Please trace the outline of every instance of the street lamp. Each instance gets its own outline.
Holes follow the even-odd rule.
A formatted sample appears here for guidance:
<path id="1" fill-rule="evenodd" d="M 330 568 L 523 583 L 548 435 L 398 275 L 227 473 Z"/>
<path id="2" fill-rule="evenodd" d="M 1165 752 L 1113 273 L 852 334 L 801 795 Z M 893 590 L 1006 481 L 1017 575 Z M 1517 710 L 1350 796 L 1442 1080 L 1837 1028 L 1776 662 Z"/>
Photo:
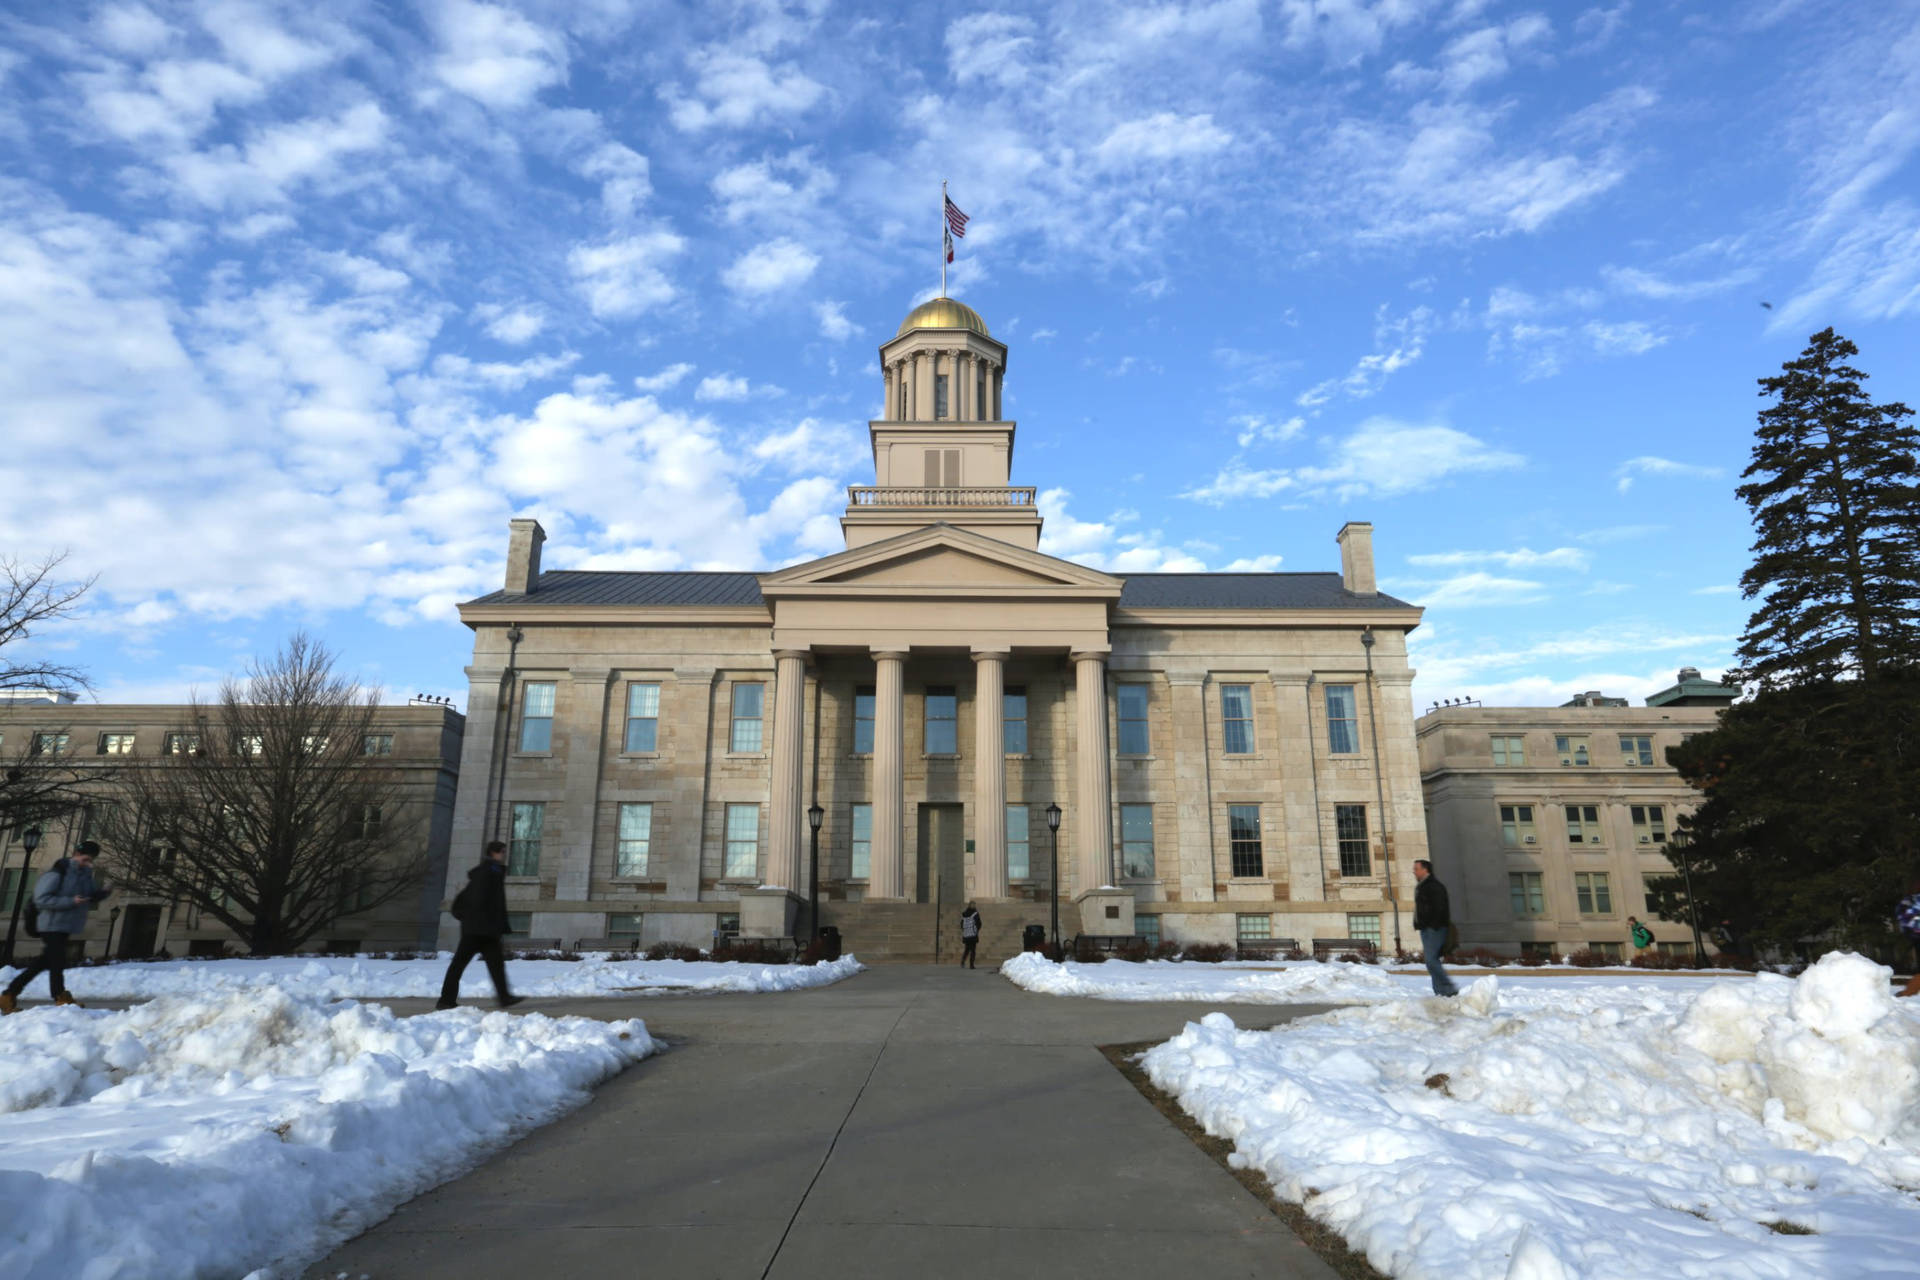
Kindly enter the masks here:
<path id="1" fill-rule="evenodd" d="M 41 840 L 41 829 L 36 825 L 25 830 L 21 837 L 25 852 L 25 858 L 12 906 L 5 948 L 6 963 L 13 964 L 15 956 L 15 936 L 27 888 L 32 876 L 32 857 Z"/>
<path id="2" fill-rule="evenodd" d="M 1050 802 L 1044 812 L 1050 834 L 1051 849 L 1050 860 L 1051 928 L 1055 956 L 1063 958 L 1060 948 L 1057 835 L 1063 811 L 1057 804 Z"/>
<path id="3" fill-rule="evenodd" d="M 1690 861 L 1688 854 L 1690 839 L 1685 831 L 1675 830 L 1668 840 L 1669 848 L 1678 851 L 1681 864 L 1691 926 L 1696 963 L 1704 963 L 1705 956 L 1690 874 Z"/>
<path id="4" fill-rule="evenodd" d="M 115 906 L 109 912 L 109 931 L 107 935 L 103 955 L 103 959 L 112 960 L 112 945 L 118 918 L 121 913 L 121 907 Z"/>
<path id="5" fill-rule="evenodd" d="M 824 810 L 816 801 L 810 805 L 806 812 L 811 834 L 809 885 L 809 931 L 807 941 L 809 946 L 819 938 L 818 904 L 818 851 L 820 830 L 825 816 Z"/>

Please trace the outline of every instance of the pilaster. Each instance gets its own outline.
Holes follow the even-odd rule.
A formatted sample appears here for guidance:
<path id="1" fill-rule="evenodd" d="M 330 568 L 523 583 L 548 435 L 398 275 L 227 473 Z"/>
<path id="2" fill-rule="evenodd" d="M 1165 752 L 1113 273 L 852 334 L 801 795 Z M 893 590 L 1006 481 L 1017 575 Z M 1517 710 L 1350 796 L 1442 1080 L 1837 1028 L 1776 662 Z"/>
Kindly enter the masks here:
<path id="1" fill-rule="evenodd" d="M 801 887 L 802 773 L 804 761 L 804 721 L 806 650 L 779 650 L 774 653 L 776 663 L 775 696 L 770 789 L 769 842 L 765 886 L 797 890 Z"/>
<path id="2" fill-rule="evenodd" d="M 1002 651 L 973 652 L 976 675 L 974 713 L 976 733 L 974 770 L 975 790 L 974 817 L 975 849 L 971 895 L 984 899 L 1003 899 L 1007 896 L 1004 716 L 1004 664 L 1008 655 Z"/>
<path id="3" fill-rule="evenodd" d="M 1076 798 L 1075 829 L 1077 833 L 1073 891 L 1076 896 L 1112 884 L 1112 825 L 1111 782 L 1105 690 L 1106 652 L 1086 652 L 1071 654 L 1076 676 Z"/>
<path id="4" fill-rule="evenodd" d="M 904 785 L 903 692 L 905 652 L 887 651 L 873 653 L 876 666 L 870 866 L 868 900 L 900 900 L 904 892 Z"/>
<path id="5" fill-rule="evenodd" d="M 583 901 L 589 899 L 600 779 L 602 775 L 608 693 L 611 671 L 606 668 L 576 668 L 569 671 L 571 687 L 566 728 L 567 763 L 560 815 L 565 841 L 561 848 L 554 895 L 556 900 Z"/>
<path id="6" fill-rule="evenodd" d="M 673 742 L 671 783 L 673 799 L 670 855 L 664 860 L 668 898 L 697 902 L 701 897 L 701 871 L 711 771 L 713 692 L 717 669 L 713 667 L 675 668 L 670 722 L 663 708 L 663 727 Z"/>

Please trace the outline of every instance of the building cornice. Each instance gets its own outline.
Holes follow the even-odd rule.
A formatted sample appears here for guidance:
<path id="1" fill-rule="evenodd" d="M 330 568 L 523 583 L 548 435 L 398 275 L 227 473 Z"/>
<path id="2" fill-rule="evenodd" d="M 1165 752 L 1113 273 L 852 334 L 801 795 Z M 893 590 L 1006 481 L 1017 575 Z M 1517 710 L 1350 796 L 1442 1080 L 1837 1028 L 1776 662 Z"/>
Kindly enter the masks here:
<path id="1" fill-rule="evenodd" d="M 1380 608 L 1312 609 L 1279 609 L 1115 608 L 1110 615 L 1111 627 L 1248 627 L 1329 628 L 1348 629 L 1364 627 L 1410 631 L 1421 623 L 1421 609 Z"/>

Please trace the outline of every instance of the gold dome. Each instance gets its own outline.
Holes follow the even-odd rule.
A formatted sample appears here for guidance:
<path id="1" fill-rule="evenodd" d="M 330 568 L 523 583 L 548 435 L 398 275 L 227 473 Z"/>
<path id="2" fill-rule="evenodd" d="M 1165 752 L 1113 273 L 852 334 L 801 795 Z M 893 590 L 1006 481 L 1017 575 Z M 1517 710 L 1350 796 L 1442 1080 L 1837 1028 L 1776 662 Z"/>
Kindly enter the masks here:
<path id="1" fill-rule="evenodd" d="M 960 302 L 943 296 L 934 298 L 914 308 L 901 324 L 896 336 L 902 336 L 915 329 L 958 329 L 971 331 L 986 337 L 992 337 L 985 321 L 975 310 Z"/>

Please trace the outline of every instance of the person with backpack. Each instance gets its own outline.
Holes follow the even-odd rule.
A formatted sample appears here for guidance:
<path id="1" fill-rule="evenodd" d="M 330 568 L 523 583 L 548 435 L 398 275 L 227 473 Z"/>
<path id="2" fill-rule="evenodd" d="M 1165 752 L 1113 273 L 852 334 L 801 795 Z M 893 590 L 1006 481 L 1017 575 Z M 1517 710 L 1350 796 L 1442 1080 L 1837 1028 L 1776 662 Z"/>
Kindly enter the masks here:
<path id="1" fill-rule="evenodd" d="M 0 1017 L 18 1011 L 18 997 L 32 979 L 42 972 L 48 973 L 50 992 L 56 1005 L 79 1005 L 65 987 L 64 974 L 70 936 L 85 929 L 88 912 L 110 893 L 110 889 L 96 887 L 92 871 L 99 846 L 92 841 L 80 841 L 70 856 L 57 861 L 37 880 L 27 919 L 27 932 L 42 939 L 43 954 L 20 971 L 0 995 Z"/>
<path id="2" fill-rule="evenodd" d="M 1644 954 L 1655 945 L 1655 939 L 1650 929 L 1631 915 L 1627 919 L 1630 941 L 1635 950 L 1636 956 Z"/>
<path id="3" fill-rule="evenodd" d="M 977 968 L 976 951 L 981 929 L 981 917 L 974 903 L 969 902 L 962 914 L 960 921 L 960 929 L 963 946 L 963 954 L 959 963 L 964 967 Z"/>
<path id="4" fill-rule="evenodd" d="M 1910 892 L 1896 907 L 1896 924 L 1914 949 L 1916 964 L 1914 974 L 1897 996 L 1906 997 L 1920 995 L 1920 878 L 1909 886 Z"/>
<path id="5" fill-rule="evenodd" d="M 451 912 L 461 925 L 461 937 L 445 976 L 436 1010 L 456 1008 L 461 977 L 475 954 L 482 957 L 495 989 L 498 1006 L 504 1009 L 520 1003 L 523 998 L 511 994 L 506 975 L 502 939 L 510 931 L 505 892 L 507 845 L 500 840 L 489 841 L 482 861 L 469 872 L 468 883 L 452 901 Z"/>

